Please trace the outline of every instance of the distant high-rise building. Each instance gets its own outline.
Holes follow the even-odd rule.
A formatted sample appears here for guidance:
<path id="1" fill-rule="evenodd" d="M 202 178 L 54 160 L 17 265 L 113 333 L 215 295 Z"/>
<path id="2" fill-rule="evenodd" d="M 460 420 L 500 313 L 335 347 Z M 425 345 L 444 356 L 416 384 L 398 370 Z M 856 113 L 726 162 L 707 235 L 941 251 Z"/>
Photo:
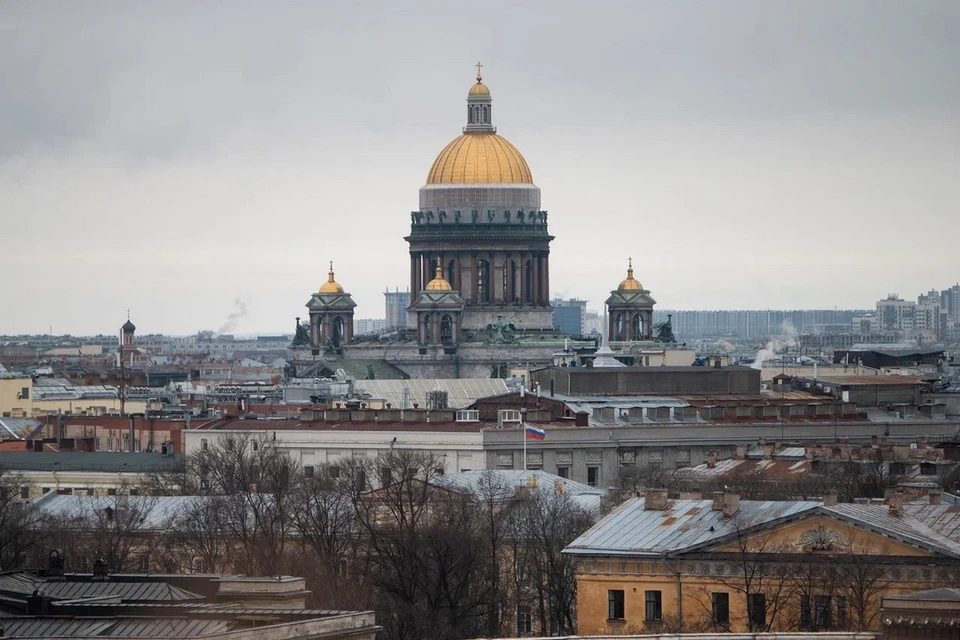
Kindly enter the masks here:
<path id="1" fill-rule="evenodd" d="M 941 291 L 941 306 L 946 314 L 948 319 L 954 323 L 960 323 L 960 284 L 957 284 L 947 289 Z"/>
<path id="2" fill-rule="evenodd" d="M 355 333 L 359 335 L 377 333 L 383 331 L 385 327 L 385 323 L 384 319 L 363 318 L 355 320 Z"/>
<path id="3" fill-rule="evenodd" d="M 393 293 L 387 289 L 384 294 L 385 296 L 385 313 L 384 328 L 389 330 L 402 329 L 406 329 L 406 319 L 407 309 L 410 305 L 410 295 L 409 291 L 400 292 L 397 288 Z"/>
<path id="4" fill-rule="evenodd" d="M 566 334 L 572 336 L 580 336 L 586 334 L 586 301 L 572 298 L 567 300 L 561 299 L 554 299 L 552 302 L 553 310 L 552 314 L 553 320 L 553 328 Z"/>

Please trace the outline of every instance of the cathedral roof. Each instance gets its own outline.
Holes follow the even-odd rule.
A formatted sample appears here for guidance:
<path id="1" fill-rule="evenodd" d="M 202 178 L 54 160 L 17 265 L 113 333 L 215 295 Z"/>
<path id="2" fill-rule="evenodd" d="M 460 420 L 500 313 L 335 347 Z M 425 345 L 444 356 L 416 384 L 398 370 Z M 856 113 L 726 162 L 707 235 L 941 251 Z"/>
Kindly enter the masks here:
<path id="1" fill-rule="evenodd" d="M 639 291 L 643 290 L 643 286 L 634 276 L 632 265 L 632 257 L 628 262 L 627 277 L 621 281 L 618 287 L 617 291 Z"/>
<path id="2" fill-rule="evenodd" d="M 525 160 L 518 150 L 505 138 L 495 133 L 483 132 L 473 132 L 460 135 L 448 144 L 439 154 L 433 164 L 427 178 L 427 184 L 456 184 L 485 183 L 500 184 L 533 183 L 532 174 Z"/>
<path id="3" fill-rule="evenodd" d="M 443 277 L 442 268 L 438 262 L 436 269 L 435 277 L 426 285 L 425 290 L 430 291 L 452 291 L 452 287 L 448 281 Z"/>
<path id="4" fill-rule="evenodd" d="M 467 96 L 468 108 L 468 121 L 463 133 L 448 144 L 435 159 L 427 178 L 426 185 L 457 184 L 533 184 L 532 174 L 523 156 L 510 142 L 497 134 L 492 122 L 492 100 L 489 89 L 482 81 L 478 66 L 477 82 L 471 86 Z"/>
<path id="5" fill-rule="evenodd" d="M 319 293 L 344 293 L 343 287 L 335 281 L 332 260 L 330 263 L 328 275 L 328 281 L 323 284 L 319 289 Z"/>

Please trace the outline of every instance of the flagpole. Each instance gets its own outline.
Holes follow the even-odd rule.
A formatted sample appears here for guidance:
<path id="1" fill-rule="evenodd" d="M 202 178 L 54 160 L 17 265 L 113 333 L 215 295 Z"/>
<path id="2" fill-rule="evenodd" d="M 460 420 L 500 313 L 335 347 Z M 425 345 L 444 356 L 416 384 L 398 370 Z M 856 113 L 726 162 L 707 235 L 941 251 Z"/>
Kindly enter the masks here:
<path id="1" fill-rule="evenodd" d="M 525 417 L 525 381 L 523 381 L 520 391 L 521 401 L 521 435 L 523 442 L 523 470 L 527 471 L 527 439 Z"/>

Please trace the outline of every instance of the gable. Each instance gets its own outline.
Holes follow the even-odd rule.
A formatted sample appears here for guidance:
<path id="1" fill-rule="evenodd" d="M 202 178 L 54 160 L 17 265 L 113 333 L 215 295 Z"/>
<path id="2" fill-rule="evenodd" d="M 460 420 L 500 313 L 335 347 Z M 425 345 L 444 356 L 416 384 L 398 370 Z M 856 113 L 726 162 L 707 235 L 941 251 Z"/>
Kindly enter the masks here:
<path id="1" fill-rule="evenodd" d="M 878 555 L 890 557 L 932 557 L 936 554 L 931 550 L 911 543 L 895 539 L 825 514 L 818 514 L 768 527 L 758 527 L 757 531 L 745 535 L 743 541 L 727 539 L 714 547 L 703 549 L 708 553 L 740 553 L 745 548 L 753 552 L 833 555 L 853 552 L 859 555 Z"/>

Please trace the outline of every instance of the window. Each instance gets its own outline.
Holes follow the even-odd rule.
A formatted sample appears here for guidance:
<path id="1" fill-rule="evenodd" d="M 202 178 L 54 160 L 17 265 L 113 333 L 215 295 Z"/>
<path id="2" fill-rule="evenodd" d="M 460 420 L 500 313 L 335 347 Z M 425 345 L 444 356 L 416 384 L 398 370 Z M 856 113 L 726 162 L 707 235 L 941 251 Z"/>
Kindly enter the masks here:
<path id="1" fill-rule="evenodd" d="M 336 466 L 330 466 L 329 469 L 329 474 L 332 479 L 340 479 L 340 468 Z"/>
<path id="2" fill-rule="evenodd" d="M 28 387 L 23 387 L 20 392 L 19 399 L 29 399 L 30 395 L 30 388 Z"/>
<path id="3" fill-rule="evenodd" d="M 385 487 L 389 486 L 393 484 L 392 475 L 392 469 L 389 467 L 382 467 L 380 472 L 381 480 L 381 486 Z"/>
<path id="4" fill-rule="evenodd" d="M 747 595 L 747 609 L 749 626 L 751 631 L 765 628 L 766 624 L 766 607 L 765 594 L 761 593 L 753 593 Z"/>
<path id="5" fill-rule="evenodd" d="M 842 596 L 835 597 L 836 603 L 836 626 L 841 629 L 848 627 L 848 619 L 846 598 Z"/>
<path id="6" fill-rule="evenodd" d="M 304 467 L 304 476 L 307 478 L 313 478 L 315 474 L 314 471 L 314 466 L 308 465 Z"/>
<path id="7" fill-rule="evenodd" d="M 613 620 L 621 620 L 625 619 L 624 599 L 624 590 L 608 590 L 608 619 Z"/>
<path id="8" fill-rule="evenodd" d="M 258 450 L 259 444 L 257 441 L 253 441 L 252 444 L 252 450 L 255 452 L 259 451 Z"/>
<path id="9" fill-rule="evenodd" d="M 656 591 L 645 591 L 645 621 L 649 622 L 662 621 L 662 592 L 658 590 Z"/>
<path id="10" fill-rule="evenodd" d="M 117 494 L 117 490 L 114 488 L 109 488 L 107 491 L 107 495 L 110 496 L 116 496 Z"/>
<path id="11" fill-rule="evenodd" d="M 592 487 L 598 486 L 599 471 L 599 467 L 595 466 L 587 466 L 587 484 Z"/>
<path id="12" fill-rule="evenodd" d="M 44 495 L 50 492 L 52 488 L 48 487 L 44 487 L 42 490 L 42 492 Z"/>
<path id="13" fill-rule="evenodd" d="M 890 462 L 889 465 L 889 476 L 894 477 L 904 475 L 906 472 L 906 468 L 905 463 L 901 462 Z"/>
<path id="14" fill-rule="evenodd" d="M 532 616 L 530 607 L 525 605 L 519 605 L 517 612 L 517 631 L 519 635 L 528 634 L 532 632 Z"/>
<path id="15" fill-rule="evenodd" d="M 491 283 L 489 262 L 480 258 L 477 263 L 477 302 L 482 303 L 490 303 L 490 281 Z"/>
<path id="16" fill-rule="evenodd" d="M 832 598 L 827 595 L 819 595 L 814 598 L 816 615 L 815 624 L 817 629 L 827 629 L 832 627 Z"/>
<path id="17" fill-rule="evenodd" d="M 712 595 L 712 617 L 715 624 L 725 625 L 729 624 L 729 594 L 726 592 L 714 592 Z"/>
<path id="18" fill-rule="evenodd" d="M 920 475 L 936 475 L 937 471 L 937 466 L 933 463 L 920 463 Z"/>
<path id="19" fill-rule="evenodd" d="M 810 598 L 806 595 L 802 595 L 800 598 L 800 616 L 799 625 L 801 629 L 809 629 L 811 626 L 811 621 Z"/>
<path id="20" fill-rule="evenodd" d="M 557 468 L 557 475 L 562 478 L 568 479 L 570 472 L 570 466 L 561 466 Z"/>
<path id="21" fill-rule="evenodd" d="M 22 487 L 21 490 L 21 499 L 29 499 L 30 496 L 29 487 Z"/>
<path id="22" fill-rule="evenodd" d="M 201 439 L 201 450 L 208 450 L 208 440 L 206 439 Z"/>

